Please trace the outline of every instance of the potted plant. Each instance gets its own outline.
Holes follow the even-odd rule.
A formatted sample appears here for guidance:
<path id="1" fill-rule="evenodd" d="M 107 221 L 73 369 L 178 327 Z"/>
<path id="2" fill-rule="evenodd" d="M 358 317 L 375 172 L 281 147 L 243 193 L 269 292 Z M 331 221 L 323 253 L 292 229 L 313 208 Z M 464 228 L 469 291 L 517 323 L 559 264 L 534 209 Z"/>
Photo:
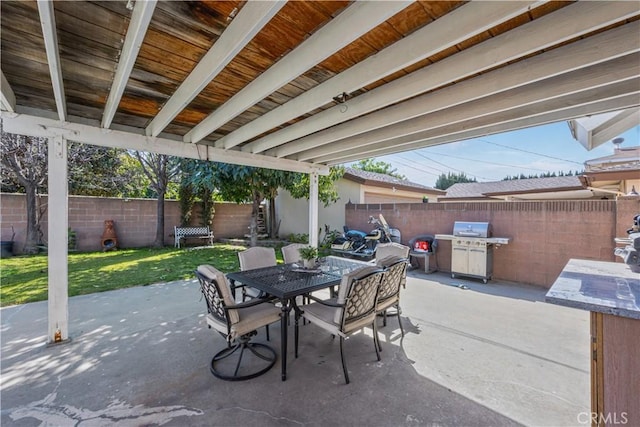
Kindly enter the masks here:
<path id="1" fill-rule="evenodd" d="M 308 246 L 299 249 L 300 255 L 304 263 L 304 267 L 310 269 L 316 266 L 316 260 L 318 256 L 318 249 L 312 246 Z"/>

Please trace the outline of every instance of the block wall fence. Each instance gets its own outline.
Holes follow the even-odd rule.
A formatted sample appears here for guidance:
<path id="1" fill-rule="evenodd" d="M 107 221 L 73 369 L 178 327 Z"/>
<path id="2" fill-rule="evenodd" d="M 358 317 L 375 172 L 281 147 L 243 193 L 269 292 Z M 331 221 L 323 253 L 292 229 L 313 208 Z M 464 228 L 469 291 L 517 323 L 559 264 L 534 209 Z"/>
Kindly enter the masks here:
<path id="1" fill-rule="evenodd" d="M 382 213 L 391 227 L 401 230 L 402 244 L 408 244 L 410 239 L 420 234 L 452 234 L 454 221 L 468 221 L 491 222 L 494 237 L 510 237 L 510 243 L 494 249 L 493 278 L 536 285 L 549 289 L 569 259 L 574 258 L 607 261 L 622 261 L 613 254 L 616 245 L 613 238 L 627 236 L 626 230 L 631 227 L 633 216 L 640 213 L 640 197 L 628 196 L 613 200 L 505 202 L 474 202 L 407 204 L 351 204 L 346 206 L 346 225 L 351 228 L 370 232 L 371 226 L 367 222 L 369 216 Z M 439 241 L 435 259 L 430 260 L 432 268 L 437 263 L 439 271 L 451 272 L 451 241 Z"/>
<path id="2" fill-rule="evenodd" d="M 119 247 L 126 248 L 151 246 L 155 238 L 156 222 L 156 199 L 133 199 L 69 196 L 68 206 L 69 218 L 69 227 L 77 233 L 77 249 L 81 251 L 101 250 L 101 237 L 104 230 L 104 220 L 114 219 Z M 4 194 L 0 194 L 0 221 L 1 241 L 10 240 L 12 235 L 12 225 L 15 232 L 14 245 L 14 253 L 21 253 L 23 248 L 26 236 L 26 199 L 24 194 Z M 228 203 L 215 203 L 215 211 L 212 228 L 216 239 L 225 238 L 240 237 L 247 233 L 251 215 L 251 205 Z M 180 209 L 178 201 L 169 200 L 165 202 L 165 245 L 174 245 L 174 226 L 180 224 Z M 198 225 L 200 206 L 196 203 L 191 225 Z M 47 233 L 47 218 L 46 211 L 41 225 L 43 233 Z M 41 206 L 47 206 L 47 195 L 39 197 Z"/>

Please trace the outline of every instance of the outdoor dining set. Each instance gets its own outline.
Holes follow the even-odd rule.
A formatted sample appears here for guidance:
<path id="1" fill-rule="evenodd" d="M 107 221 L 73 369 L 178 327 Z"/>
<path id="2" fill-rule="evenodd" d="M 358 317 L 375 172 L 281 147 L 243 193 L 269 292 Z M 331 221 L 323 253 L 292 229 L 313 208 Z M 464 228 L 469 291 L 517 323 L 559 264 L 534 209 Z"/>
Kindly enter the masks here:
<path id="1" fill-rule="evenodd" d="M 282 248 L 284 263 L 278 265 L 274 248 L 254 247 L 238 253 L 241 270 L 226 275 L 210 265 L 199 265 L 196 272 L 207 307 L 206 321 L 209 328 L 216 330 L 225 338 L 227 345 L 212 357 L 210 368 L 212 374 L 220 379 L 234 381 L 251 379 L 263 374 L 273 367 L 277 359 L 276 351 L 267 344 L 253 340 L 263 326 L 269 342 L 269 325 L 280 321 L 281 337 L 280 359 L 282 382 L 287 379 L 287 355 L 288 331 L 293 311 L 294 333 L 294 355 L 298 358 L 300 319 L 324 330 L 334 337 L 338 337 L 345 383 L 350 381 L 344 353 L 345 337 L 364 328 L 371 328 L 376 355 L 379 362 L 382 348 L 378 336 L 376 317 L 383 316 L 383 326 L 386 326 L 387 309 L 395 308 L 403 337 L 404 333 L 400 316 L 400 290 L 406 282 L 409 248 L 397 243 L 379 244 L 374 260 L 367 262 L 333 256 L 319 258 L 313 267 L 304 267 L 300 255 L 301 244 L 291 244 Z"/>

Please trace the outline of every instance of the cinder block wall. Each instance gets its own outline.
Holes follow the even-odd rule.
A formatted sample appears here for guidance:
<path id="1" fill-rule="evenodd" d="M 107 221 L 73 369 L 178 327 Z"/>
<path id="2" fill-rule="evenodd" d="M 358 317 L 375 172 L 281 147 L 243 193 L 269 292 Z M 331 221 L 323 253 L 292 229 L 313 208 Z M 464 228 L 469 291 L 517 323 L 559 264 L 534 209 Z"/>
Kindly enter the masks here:
<path id="1" fill-rule="evenodd" d="M 454 221 L 470 221 L 491 222 L 494 237 L 510 237 L 510 243 L 494 249 L 493 278 L 531 284 L 549 288 L 569 259 L 576 258 L 609 261 L 619 261 L 613 254 L 615 246 L 614 237 L 626 237 L 625 230 L 631 226 L 633 215 L 640 213 L 640 197 L 624 197 L 617 200 L 514 202 L 479 202 L 455 203 L 346 205 L 346 223 L 351 228 L 370 232 L 371 226 L 367 222 L 369 216 L 382 213 L 390 226 L 401 230 L 403 243 L 420 234 L 452 234 Z M 439 269 L 443 271 L 451 271 L 451 241 L 439 241 L 436 257 Z"/>
<path id="2" fill-rule="evenodd" d="M 119 248 L 151 246 L 155 238 L 156 222 L 156 208 L 157 204 L 155 199 L 131 199 L 69 196 L 69 226 L 77 233 L 77 249 L 82 251 L 101 250 L 101 237 L 104 230 L 104 220 L 114 219 Z M 23 194 L 4 194 L 0 195 L 0 208 L 1 240 L 10 240 L 12 235 L 11 226 L 15 229 L 14 253 L 21 253 L 26 237 L 26 200 Z M 216 238 L 240 237 L 247 233 L 251 215 L 251 206 L 231 203 L 216 203 L 213 224 L 213 230 Z M 177 201 L 165 201 L 165 245 L 172 245 L 174 240 L 174 226 L 180 223 L 180 207 Z M 197 225 L 201 208 L 196 204 L 192 225 Z M 48 227 L 46 210 L 42 222 L 42 230 L 46 237 Z M 46 208 L 47 196 L 39 196 L 41 206 Z"/>

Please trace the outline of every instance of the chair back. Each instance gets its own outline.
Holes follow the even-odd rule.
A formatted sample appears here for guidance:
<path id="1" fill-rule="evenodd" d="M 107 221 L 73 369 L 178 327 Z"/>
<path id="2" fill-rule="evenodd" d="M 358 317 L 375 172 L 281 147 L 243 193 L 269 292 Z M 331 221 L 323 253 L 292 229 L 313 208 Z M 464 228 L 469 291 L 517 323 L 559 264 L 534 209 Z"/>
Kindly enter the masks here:
<path id="1" fill-rule="evenodd" d="M 240 319 L 237 310 L 226 310 L 225 308 L 236 304 L 224 274 L 215 268 L 209 265 L 199 265 L 196 271 L 196 275 L 200 283 L 201 289 L 206 302 L 209 318 L 222 325 L 223 323 L 227 328 L 227 332 L 230 332 L 231 325 L 238 323 Z"/>
<path id="2" fill-rule="evenodd" d="M 238 253 L 238 257 L 240 265 L 240 270 L 242 271 L 266 267 L 275 266 L 277 262 L 274 248 L 270 247 L 253 247 Z"/>
<path id="3" fill-rule="evenodd" d="M 396 256 L 402 258 L 408 258 L 410 250 L 410 247 L 394 242 L 389 243 L 381 243 L 376 246 L 376 251 L 375 255 L 377 260 L 380 260 L 390 256 Z"/>
<path id="4" fill-rule="evenodd" d="M 400 287 L 406 279 L 406 275 L 407 263 L 406 259 L 396 256 L 390 256 L 383 259 L 378 260 L 377 266 L 384 268 L 386 273 L 381 283 L 378 298 L 378 302 L 382 302 L 399 295 L 400 291 Z"/>
<path id="5" fill-rule="evenodd" d="M 367 266 L 354 271 L 348 274 L 344 275 L 341 283 L 337 302 L 344 305 L 342 309 L 335 312 L 334 323 L 341 325 L 343 329 L 345 325 L 367 317 L 375 313 L 376 302 L 380 283 L 385 273 L 380 268 L 373 266 Z"/>
<path id="6" fill-rule="evenodd" d="M 281 248 L 282 253 L 283 257 L 284 263 L 287 264 L 298 262 L 302 260 L 299 249 L 306 247 L 307 245 L 299 243 L 292 243 Z"/>

